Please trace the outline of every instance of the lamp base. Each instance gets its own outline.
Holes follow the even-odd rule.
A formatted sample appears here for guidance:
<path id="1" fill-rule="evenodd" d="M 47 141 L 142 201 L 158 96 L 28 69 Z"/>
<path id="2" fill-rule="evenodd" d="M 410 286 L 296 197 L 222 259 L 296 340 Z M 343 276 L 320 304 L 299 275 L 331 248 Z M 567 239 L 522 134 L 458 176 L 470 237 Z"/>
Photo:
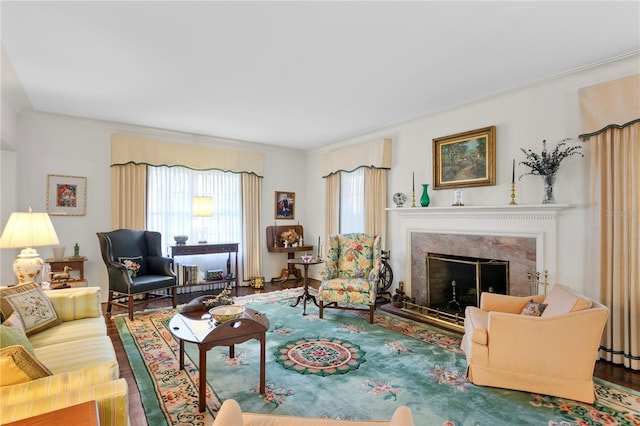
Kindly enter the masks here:
<path id="1" fill-rule="evenodd" d="M 27 282 L 35 282 L 41 271 L 42 270 L 43 262 L 36 250 L 32 248 L 24 248 L 13 263 L 13 271 L 18 279 L 20 284 L 23 284 Z"/>

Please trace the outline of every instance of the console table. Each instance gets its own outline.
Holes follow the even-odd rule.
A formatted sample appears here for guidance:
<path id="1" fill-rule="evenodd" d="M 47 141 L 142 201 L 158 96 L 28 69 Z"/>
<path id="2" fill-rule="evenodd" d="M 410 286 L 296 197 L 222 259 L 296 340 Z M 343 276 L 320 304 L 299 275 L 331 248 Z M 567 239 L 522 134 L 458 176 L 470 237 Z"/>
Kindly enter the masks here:
<path id="1" fill-rule="evenodd" d="M 186 245 L 175 245 L 171 246 L 171 257 L 197 255 L 221 254 L 228 253 L 226 277 L 222 280 L 208 281 L 202 281 L 195 284 L 183 284 L 186 286 L 200 285 L 219 282 L 235 282 L 236 291 L 239 284 L 238 270 L 238 243 L 224 243 L 220 244 L 208 244 Z M 231 274 L 231 255 L 233 252 L 235 259 L 235 267 L 233 277 L 229 278 Z"/>
<path id="2" fill-rule="evenodd" d="M 303 236 L 303 227 L 300 225 L 293 225 L 289 226 L 267 226 L 266 231 L 267 248 L 269 252 L 276 253 L 287 253 L 288 260 L 287 267 L 282 269 L 280 275 L 271 279 L 271 283 L 277 282 L 283 282 L 289 279 L 290 276 L 294 276 L 298 282 L 302 277 L 300 269 L 296 267 L 294 263 L 289 262 L 290 260 L 295 259 L 295 253 L 300 252 L 313 252 L 313 245 L 305 245 L 293 247 L 284 247 L 279 239 L 281 233 L 290 229 L 294 229 L 298 235 Z"/>

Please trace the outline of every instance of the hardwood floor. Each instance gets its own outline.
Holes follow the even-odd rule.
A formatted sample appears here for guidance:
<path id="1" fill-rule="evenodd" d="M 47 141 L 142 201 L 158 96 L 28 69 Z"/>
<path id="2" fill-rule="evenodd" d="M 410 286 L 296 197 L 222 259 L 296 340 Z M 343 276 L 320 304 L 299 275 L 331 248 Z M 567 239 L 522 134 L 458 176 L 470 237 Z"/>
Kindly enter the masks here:
<path id="1" fill-rule="evenodd" d="M 123 346 L 114 322 L 108 319 L 106 321 L 108 333 L 113 343 L 120 368 L 120 376 L 127 380 L 129 391 L 129 405 L 131 426 L 147 426 L 146 417 L 141 402 L 140 393 Z M 640 373 L 608 362 L 598 361 L 595 368 L 594 376 L 604 380 L 640 391 Z M 257 291 L 266 292 L 301 286 L 294 279 L 282 284 L 272 284 L 266 281 L 264 290 L 255 290 L 249 287 L 239 287 L 238 296 L 251 294 Z M 137 306 L 138 310 L 164 307 L 168 306 L 168 299 L 164 299 L 141 304 Z M 208 292 L 195 292 L 186 294 L 178 295 L 178 304 L 186 303 L 194 298 L 207 293 Z M 123 309 L 114 306 L 113 314 L 125 313 Z M 318 281 L 310 280 L 310 286 L 316 288 L 320 285 Z M 106 303 L 102 307 L 106 314 Z M 418 320 L 420 318 L 411 318 Z"/>

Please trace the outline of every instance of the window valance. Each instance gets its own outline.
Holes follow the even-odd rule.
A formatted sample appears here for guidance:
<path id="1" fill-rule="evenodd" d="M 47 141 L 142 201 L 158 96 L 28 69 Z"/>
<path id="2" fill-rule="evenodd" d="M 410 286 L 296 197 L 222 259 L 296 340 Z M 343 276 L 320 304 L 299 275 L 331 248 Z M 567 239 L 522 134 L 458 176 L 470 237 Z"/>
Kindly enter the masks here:
<path id="1" fill-rule="evenodd" d="M 198 170 L 204 170 L 215 169 L 239 173 L 252 173 L 262 177 L 264 172 L 264 154 L 253 151 L 243 151 L 189 144 L 180 144 L 147 139 L 127 135 L 113 134 L 111 140 L 111 165 L 121 165 L 130 163 L 141 164 L 146 164 L 154 166 L 183 166 Z"/>
<path id="2" fill-rule="evenodd" d="M 611 126 L 621 127 L 640 119 L 640 74 L 580 89 L 579 96 L 582 124 L 581 138 L 587 137 Z"/>
<path id="3" fill-rule="evenodd" d="M 385 138 L 333 150 L 323 154 L 322 163 L 322 172 L 323 178 L 340 171 L 352 171 L 364 166 L 368 167 L 384 169 L 391 169 L 392 150 L 391 139 Z"/>

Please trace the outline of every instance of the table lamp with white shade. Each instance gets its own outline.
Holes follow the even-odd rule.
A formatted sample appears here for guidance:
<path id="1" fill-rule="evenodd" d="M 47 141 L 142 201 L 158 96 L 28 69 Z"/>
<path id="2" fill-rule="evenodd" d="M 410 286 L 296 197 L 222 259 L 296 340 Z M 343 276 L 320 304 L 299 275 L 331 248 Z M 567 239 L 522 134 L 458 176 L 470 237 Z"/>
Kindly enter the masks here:
<path id="1" fill-rule="evenodd" d="M 206 236 L 206 229 L 204 221 L 204 217 L 209 217 L 213 215 L 213 201 L 211 196 L 195 196 L 193 199 L 193 205 L 192 203 L 193 211 L 192 216 L 201 217 L 201 234 L 198 243 L 203 244 L 207 243 Z"/>
<path id="2" fill-rule="evenodd" d="M 12 213 L 0 237 L 0 248 L 23 248 L 21 252 L 13 263 L 13 270 L 20 284 L 36 280 L 40 273 L 43 265 L 43 260 L 40 258 L 38 252 L 32 247 L 43 246 L 50 246 L 59 244 L 58 238 L 49 216 L 47 213 L 33 213 L 29 207 L 29 212 L 16 212 Z"/>

